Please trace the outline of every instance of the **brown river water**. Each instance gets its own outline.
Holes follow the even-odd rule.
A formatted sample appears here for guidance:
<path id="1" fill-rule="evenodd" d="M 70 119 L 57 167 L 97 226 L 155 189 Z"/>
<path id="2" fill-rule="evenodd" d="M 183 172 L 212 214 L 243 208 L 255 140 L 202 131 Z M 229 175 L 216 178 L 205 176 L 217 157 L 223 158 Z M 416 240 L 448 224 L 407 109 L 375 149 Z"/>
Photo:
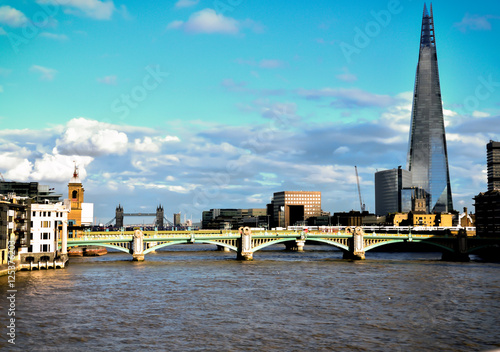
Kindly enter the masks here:
<path id="1" fill-rule="evenodd" d="M 365 261 L 343 261 L 341 252 L 326 246 L 306 246 L 305 253 L 289 252 L 278 245 L 256 253 L 252 262 L 237 262 L 235 253 L 218 252 L 210 245 L 183 245 L 146 255 L 146 262 L 132 262 L 129 255 L 118 252 L 95 258 L 73 258 L 66 269 L 17 272 L 15 286 L 15 345 L 8 342 L 8 277 L 0 277 L 0 301 L 0 351 L 488 351 L 500 348 L 500 264 L 483 262 L 474 257 L 470 263 L 442 262 L 440 253 L 368 253 Z"/>

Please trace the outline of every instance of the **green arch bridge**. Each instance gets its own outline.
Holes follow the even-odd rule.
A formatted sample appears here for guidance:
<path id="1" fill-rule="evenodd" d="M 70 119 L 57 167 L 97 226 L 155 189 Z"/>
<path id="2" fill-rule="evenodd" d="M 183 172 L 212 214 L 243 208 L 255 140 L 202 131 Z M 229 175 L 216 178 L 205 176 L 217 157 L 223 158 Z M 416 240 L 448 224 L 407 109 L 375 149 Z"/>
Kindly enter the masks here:
<path id="1" fill-rule="evenodd" d="M 288 249 L 302 251 L 306 242 L 316 242 L 334 246 L 343 251 L 345 259 L 365 259 L 365 252 L 381 246 L 396 243 L 424 243 L 441 251 L 445 260 L 464 261 L 470 260 L 468 255 L 482 249 L 491 248 L 499 250 L 500 246 L 500 236 L 494 238 L 488 237 L 468 236 L 464 229 L 455 236 L 448 233 L 433 234 L 425 233 L 365 233 L 361 227 L 353 228 L 347 228 L 342 231 L 335 233 L 315 231 L 308 232 L 300 231 L 252 231 L 248 227 L 233 231 L 202 230 L 198 231 L 141 231 L 91 232 L 82 237 L 76 238 L 68 238 L 67 243 L 68 247 L 79 246 L 95 245 L 111 248 L 131 254 L 134 260 L 142 261 L 147 254 L 161 248 L 177 244 L 194 244 L 199 243 L 216 245 L 223 249 L 236 252 L 238 259 L 252 260 L 254 253 L 266 247 L 283 242 Z"/>

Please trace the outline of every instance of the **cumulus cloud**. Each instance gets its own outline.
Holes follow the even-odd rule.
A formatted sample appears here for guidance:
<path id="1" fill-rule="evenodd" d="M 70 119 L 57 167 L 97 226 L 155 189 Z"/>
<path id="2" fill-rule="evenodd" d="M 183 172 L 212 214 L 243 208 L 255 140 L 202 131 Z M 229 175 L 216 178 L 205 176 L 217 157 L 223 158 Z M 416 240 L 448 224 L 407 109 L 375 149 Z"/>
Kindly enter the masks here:
<path id="1" fill-rule="evenodd" d="M 83 16 L 99 20 L 108 20 L 112 18 L 113 13 L 116 9 L 113 1 L 87 0 L 65 0 L 61 2 L 60 0 L 37 0 L 37 3 L 42 4 L 49 4 L 59 6 L 63 6 L 65 13 L 74 15 Z"/>
<path id="2" fill-rule="evenodd" d="M 74 168 L 74 164 L 78 165 L 80 179 L 83 180 L 87 177 L 86 167 L 92 162 L 94 158 L 87 156 L 64 155 L 56 154 L 45 154 L 40 158 L 35 161 L 31 175 L 31 178 L 35 180 L 42 180 L 45 182 L 68 182 L 68 175 L 72 175 Z"/>
<path id="3" fill-rule="evenodd" d="M 7 5 L 3 6 L 0 6 L 0 23 L 12 27 L 21 27 L 28 23 L 27 17 L 20 11 Z"/>
<path id="4" fill-rule="evenodd" d="M 234 35 L 239 33 L 242 28 L 249 28 L 257 33 L 263 32 L 263 26 L 249 19 L 243 21 L 239 21 L 233 18 L 224 16 L 223 14 L 217 13 L 214 9 L 206 8 L 191 15 L 187 21 L 175 20 L 167 25 L 167 29 L 173 30 L 174 29 L 178 29 L 190 34 L 198 34 L 202 33 L 209 34 L 227 34 Z"/>
<path id="5" fill-rule="evenodd" d="M 58 185 L 64 192 L 75 160 L 85 178 L 86 198 L 96 203 L 96 212 L 101 212 L 113 217 L 113 209 L 119 202 L 130 207 L 136 204 L 155 206 L 160 203 L 168 206 L 167 212 L 182 211 L 198 220 L 203 210 L 219 207 L 264 207 L 274 192 L 282 190 L 322 190 L 324 211 L 345 211 L 358 206 L 354 165 L 358 166 L 363 196 L 370 210 L 374 207 L 374 192 L 373 179 L 375 171 L 405 165 L 410 121 L 412 92 L 405 92 L 394 97 L 387 107 L 375 106 L 374 115 L 379 117 L 368 121 L 344 121 L 314 122 L 298 114 L 304 109 L 303 102 L 275 102 L 264 99 L 254 100 L 248 113 L 263 117 L 262 122 L 236 126 L 206 123 L 194 129 L 189 121 L 176 127 L 178 137 L 159 130 L 127 125 L 114 125 L 84 118 L 73 119 L 65 125 L 42 131 L 26 130 L 0 131 L 0 171 L 8 179 L 33 180 Z M 497 122 L 499 116 L 460 116 L 452 110 L 446 113 L 454 120 L 447 131 L 449 163 L 455 204 L 471 204 L 473 195 L 485 190 L 485 145 L 489 139 L 498 139 L 500 128 Z"/>
<path id="6" fill-rule="evenodd" d="M 39 73 L 40 75 L 40 79 L 43 80 L 48 81 L 52 81 L 54 78 L 57 72 L 55 69 L 45 67 L 37 65 L 33 65 L 30 69 L 31 72 Z"/>
<path id="7" fill-rule="evenodd" d="M 56 147 L 60 154 L 71 155 L 97 156 L 107 154 L 123 154 L 127 152 L 128 148 L 128 138 L 126 134 L 117 130 L 111 125 L 93 120 L 82 118 L 75 118 L 68 122 L 66 128 L 61 137 L 56 140 Z"/>

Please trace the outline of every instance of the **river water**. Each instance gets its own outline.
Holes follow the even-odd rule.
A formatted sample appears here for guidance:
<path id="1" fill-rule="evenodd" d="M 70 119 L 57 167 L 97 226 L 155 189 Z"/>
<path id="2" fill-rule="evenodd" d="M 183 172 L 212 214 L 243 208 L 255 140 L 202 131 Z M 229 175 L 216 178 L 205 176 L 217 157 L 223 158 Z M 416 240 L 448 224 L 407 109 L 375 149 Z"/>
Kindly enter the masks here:
<path id="1" fill-rule="evenodd" d="M 500 348 L 500 264 L 475 261 L 464 263 L 442 262 L 440 253 L 368 253 L 365 261 L 342 261 L 341 252 L 326 246 L 307 246 L 304 253 L 288 252 L 277 246 L 255 253 L 253 262 L 237 262 L 235 253 L 220 252 L 207 245 L 184 245 L 146 255 L 146 262 L 131 262 L 131 256 L 124 253 L 112 253 L 98 258 L 71 258 L 70 266 L 61 270 L 24 271 L 16 273 L 16 346 L 7 343 L 7 277 L 0 277 L 1 305 L 1 329 L 0 350 L 5 351 L 487 351 Z"/>

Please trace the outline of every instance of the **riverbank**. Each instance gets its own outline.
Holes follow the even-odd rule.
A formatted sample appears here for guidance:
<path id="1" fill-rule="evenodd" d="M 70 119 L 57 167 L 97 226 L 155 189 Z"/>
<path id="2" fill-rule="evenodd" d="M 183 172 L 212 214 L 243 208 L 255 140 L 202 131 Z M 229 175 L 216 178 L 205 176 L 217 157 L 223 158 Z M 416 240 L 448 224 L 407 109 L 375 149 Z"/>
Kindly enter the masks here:
<path id="1" fill-rule="evenodd" d="M 13 262 L 15 266 L 15 273 L 22 270 L 26 270 L 30 271 L 36 269 L 36 270 L 47 269 L 45 270 L 52 269 L 59 269 L 63 268 L 67 265 L 68 261 L 68 257 L 64 255 L 64 257 L 56 259 L 53 261 L 22 263 L 18 260 Z M 0 265 L 0 277 L 8 275 L 12 272 L 12 268 L 9 268 L 9 264 Z"/>

